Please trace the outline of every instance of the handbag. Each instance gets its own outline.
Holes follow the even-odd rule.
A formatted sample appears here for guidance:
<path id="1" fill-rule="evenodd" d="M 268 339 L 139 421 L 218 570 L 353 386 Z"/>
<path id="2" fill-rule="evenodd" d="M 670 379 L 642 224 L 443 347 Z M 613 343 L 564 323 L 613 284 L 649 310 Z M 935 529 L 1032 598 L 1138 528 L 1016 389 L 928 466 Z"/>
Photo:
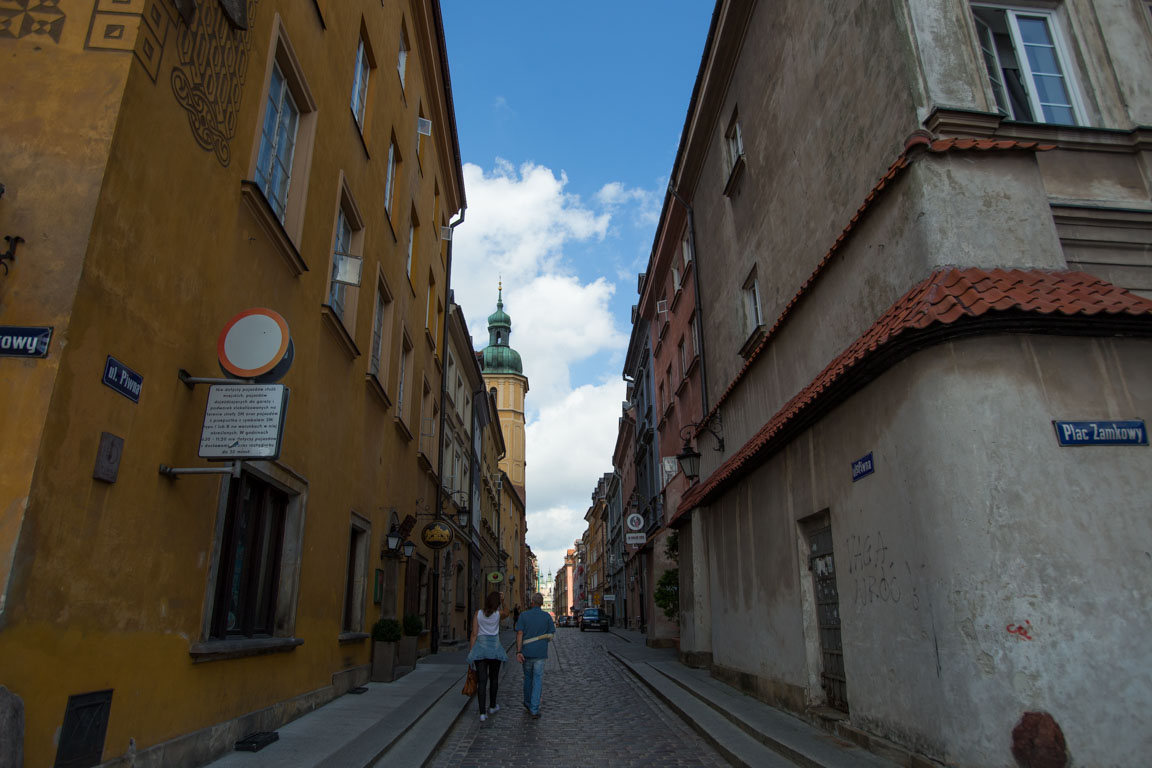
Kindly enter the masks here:
<path id="1" fill-rule="evenodd" d="M 477 672 L 473 666 L 469 664 L 464 685 L 461 693 L 466 696 L 471 696 L 475 694 L 478 686 Z"/>

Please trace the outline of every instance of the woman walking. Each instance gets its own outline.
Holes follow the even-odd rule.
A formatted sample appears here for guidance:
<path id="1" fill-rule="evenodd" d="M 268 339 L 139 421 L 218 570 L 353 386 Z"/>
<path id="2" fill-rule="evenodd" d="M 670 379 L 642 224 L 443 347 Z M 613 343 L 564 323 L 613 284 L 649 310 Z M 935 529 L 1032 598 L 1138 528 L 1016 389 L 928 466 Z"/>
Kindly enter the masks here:
<path id="1" fill-rule="evenodd" d="M 477 697 L 481 722 L 485 721 L 488 715 L 495 714 L 500 708 L 497 702 L 498 680 L 502 662 L 507 661 L 507 655 L 499 640 L 500 621 L 506 614 L 502 607 L 502 593 L 493 591 L 486 599 L 484 609 L 478 611 L 474 619 L 468 663 L 475 665 L 477 672 Z M 486 683 L 489 692 L 487 707 L 485 703 L 485 693 Z"/>

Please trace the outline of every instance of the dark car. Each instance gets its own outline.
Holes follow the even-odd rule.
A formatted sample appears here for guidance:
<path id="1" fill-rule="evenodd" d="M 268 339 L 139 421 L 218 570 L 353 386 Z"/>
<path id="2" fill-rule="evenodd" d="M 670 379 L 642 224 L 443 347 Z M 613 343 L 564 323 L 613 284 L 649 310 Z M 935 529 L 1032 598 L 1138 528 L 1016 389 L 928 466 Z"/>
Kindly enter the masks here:
<path id="1" fill-rule="evenodd" d="M 580 618 L 579 625 L 581 631 L 585 631 L 585 629 L 599 629 L 605 632 L 609 631 L 609 619 L 606 613 L 597 608 L 589 608 L 584 610 Z"/>

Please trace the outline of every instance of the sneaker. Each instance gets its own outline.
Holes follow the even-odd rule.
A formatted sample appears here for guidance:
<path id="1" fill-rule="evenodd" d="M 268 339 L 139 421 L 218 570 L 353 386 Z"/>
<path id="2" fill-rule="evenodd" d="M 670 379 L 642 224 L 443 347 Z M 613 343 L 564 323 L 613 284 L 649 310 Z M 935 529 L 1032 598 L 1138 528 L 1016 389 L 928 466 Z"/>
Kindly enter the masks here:
<path id="1" fill-rule="evenodd" d="M 540 713 L 536 712 L 538 713 L 534 713 L 531 715 L 532 719 L 539 719 L 540 717 Z"/>
<path id="2" fill-rule="evenodd" d="M 480 714 L 479 717 L 480 721 L 482 722 L 486 721 L 487 717 L 486 714 Z"/>
<path id="3" fill-rule="evenodd" d="M 529 712 L 529 714 L 531 714 L 531 710 L 528 704 L 524 702 L 523 706 L 525 710 Z"/>
<path id="4" fill-rule="evenodd" d="M 496 705 L 488 709 L 488 715 L 492 715 L 496 713 L 500 710 L 500 705 Z"/>

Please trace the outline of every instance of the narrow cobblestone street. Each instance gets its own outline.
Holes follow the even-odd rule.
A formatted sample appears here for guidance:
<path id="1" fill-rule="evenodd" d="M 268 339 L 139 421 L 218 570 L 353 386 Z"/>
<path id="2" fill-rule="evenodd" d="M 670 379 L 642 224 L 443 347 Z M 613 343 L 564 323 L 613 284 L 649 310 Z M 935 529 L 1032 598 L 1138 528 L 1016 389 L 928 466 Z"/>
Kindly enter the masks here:
<path id="1" fill-rule="evenodd" d="M 436 768 L 465 768 L 529 766 L 686 766 L 716 768 L 729 764 L 606 652 L 607 647 L 626 647 L 630 643 L 612 633 L 584 632 L 574 628 L 559 628 L 551 645 L 545 675 L 540 719 L 532 719 L 522 705 L 522 670 L 511 655 L 502 675 L 498 695 L 501 710 L 482 723 L 473 700 L 430 763 Z"/>

